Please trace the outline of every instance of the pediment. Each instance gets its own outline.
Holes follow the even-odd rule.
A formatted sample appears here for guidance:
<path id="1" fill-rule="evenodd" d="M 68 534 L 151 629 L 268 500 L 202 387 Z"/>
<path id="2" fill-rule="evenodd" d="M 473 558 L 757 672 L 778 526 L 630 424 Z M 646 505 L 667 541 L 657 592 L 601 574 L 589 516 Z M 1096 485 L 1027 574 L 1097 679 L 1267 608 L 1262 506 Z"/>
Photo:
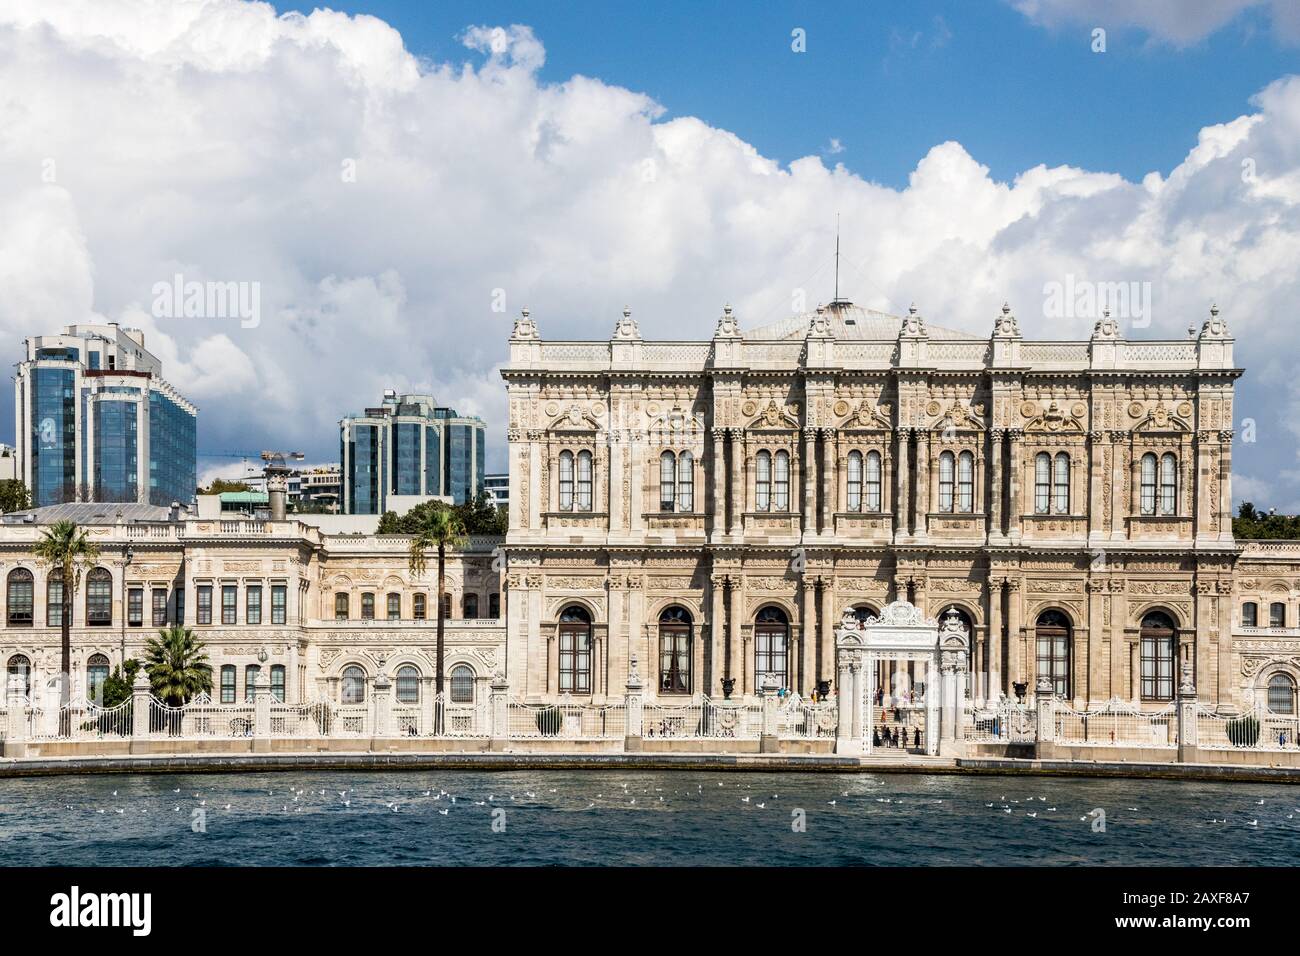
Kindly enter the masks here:
<path id="1" fill-rule="evenodd" d="M 1183 418 L 1177 415 L 1162 402 L 1152 408 L 1148 416 L 1134 426 L 1134 432 L 1187 432 L 1191 430 L 1190 424 Z"/>
<path id="2" fill-rule="evenodd" d="M 649 424 L 649 429 L 653 432 L 670 435 L 677 434 L 698 434 L 702 432 L 704 427 L 700 417 L 691 410 L 676 404 L 662 414 L 652 418 Z"/>
<path id="3" fill-rule="evenodd" d="M 1025 432 L 1048 432 L 1052 433 L 1069 432 L 1082 432 L 1086 429 L 1082 418 L 1086 413 L 1086 407 L 1080 402 L 1068 410 L 1060 406 L 1054 399 L 1038 414 L 1030 419 L 1024 426 Z"/>
<path id="4" fill-rule="evenodd" d="M 554 432 L 594 432 L 600 429 L 600 423 L 591 415 L 576 404 L 570 406 L 548 426 L 548 430 Z"/>
<path id="5" fill-rule="evenodd" d="M 932 429 L 945 431 L 949 430 L 958 431 L 983 432 L 986 427 L 981 420 L 985 413 L 984 405 L 978 403 L 974 404 L 968 409 L 963 402 L 957 401 L 933 424 Z"/>
<path id="6" fill-rule="evenodd" d="M 848 417 L 843 419 L 839 428 L 849 430 L 891 430 L 893 426 L 889 416 L 893 406 L 886 404 L 876 405 L 864 398 L 850 413 L 847 408 L 848 402 L 841 403 L 834 409 L 842 419 L 846 413 Z"/>
<path id="7" fill-rule="evenodd" d="M 760 411 L 758 417 L 749 424 L 750 429 L 782 429 L 799 428 L 799 423 L 787 410 L 776 403 L 775 399 L 771 399 L 765 408 Z"/>

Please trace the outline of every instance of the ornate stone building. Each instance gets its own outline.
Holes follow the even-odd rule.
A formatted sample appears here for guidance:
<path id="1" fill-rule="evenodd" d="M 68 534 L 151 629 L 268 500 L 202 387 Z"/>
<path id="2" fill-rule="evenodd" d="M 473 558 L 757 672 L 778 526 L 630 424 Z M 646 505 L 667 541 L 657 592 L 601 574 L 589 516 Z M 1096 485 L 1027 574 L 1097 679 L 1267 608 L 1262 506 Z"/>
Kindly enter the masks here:
<path id="1" fill-rule="evenodd" d="M 1184 341 L 1129 341 L 1107 314 L 1086 341 L 1027 340 L 1007 306 L 996 315 L 990 337 L 978 337 L 929 325 L 915 308 L 896 318 L 838 301 L 807 316 L 747 332 L 726 307 L 710 341 L 648 341 L 625 310 L 608 341 L 544 341 L 527 311 L 514 323 L 508 365 L 510 498 L 507 641 L 513 694 L 536 701 L 567 692 L 600 700 L 619 696 L 633 656 L 660 697 L 752 693 L 766 671 L 804 695 L 835 677 L 833 627 L 846 605 L 871 614 L 893 599 L 907 599 L 934 616 L 956 607 L 971 630 L 970 693 L 979 702 L 1035 686 L 1040 674 L 1077 707 L 1119 698 L 1161 708 L 1174 696 L 1180 664 L 1190 661 L 1203 702 L 1236 702 L 1283 659 L 1243 644 L 1233 576 L 1242 551 L 1231 535 L 1234 341 L 1217 309 Z M 1289 590 L 1280 641 L 1293 646 L 1299 568 L 1293 557 L 1275 562 L 1270 585 Z"/>

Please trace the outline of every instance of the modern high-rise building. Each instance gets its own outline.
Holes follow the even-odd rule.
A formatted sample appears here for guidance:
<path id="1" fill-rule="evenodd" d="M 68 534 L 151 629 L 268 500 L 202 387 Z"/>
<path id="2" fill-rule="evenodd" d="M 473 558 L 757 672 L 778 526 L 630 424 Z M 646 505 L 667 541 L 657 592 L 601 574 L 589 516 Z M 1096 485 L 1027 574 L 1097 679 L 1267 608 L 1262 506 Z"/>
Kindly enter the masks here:
<path id="1" fill-rule="evenodd" d="M 28 485 L 34 506 L 80 501 L 141 503 L 167 506 L 174 501 L 189 503 L 195 495 L 197 408 L 162 378 L 161 361 L 145 349 L 143 332 L 113 324 L 68 326 L 59 334 L 26 338 L 27 356 L 17 369 L 15 407 L 18 477 Z"/>
<path id="2" fill-rule="evenodd" d="M 509 504 L 509 476 L 506 472 L 499 474 L 489 474 L 485 476 L 484 489 L 491 499 L 491 504 L 500 509 L 507 509 Z"/>
<path id="3" fill-rule="evenodd" d="M 453 409 L 437 406 L 433 396 L 386 391 L 381 405 L 341 419 L 342 506 L 345 514 L 382 514 L 392 497 L 447 496 L 459 505 L 476 496 L 483 487 L 485 468 L 485 425 L 480 418 L 461 415 Z"/>

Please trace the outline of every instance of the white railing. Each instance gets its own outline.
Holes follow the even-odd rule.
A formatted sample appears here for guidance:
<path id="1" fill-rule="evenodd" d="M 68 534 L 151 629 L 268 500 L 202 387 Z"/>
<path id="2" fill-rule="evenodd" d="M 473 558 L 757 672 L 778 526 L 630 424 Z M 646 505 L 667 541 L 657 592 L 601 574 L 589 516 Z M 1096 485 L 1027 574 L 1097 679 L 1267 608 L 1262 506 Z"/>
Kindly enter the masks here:
<path id="1" fill-rule="evenodd" d="M 716 701 L 705 698 L 700 703 L 679 705 L 648 704 L 643 708 L 642 731 L 645 738 L 665 737 L 670 738 L 758 738 L 762 731 L 762 705 L 728 701 Z"/>
<path id="2" fill-rule="evenodd" d="M 1031 743 L 1037 741 L 1036 709 L 1011 701 L 1005 701 L 993 708 L 969 710 L 965 725 L 965 739 L 974 742 L 1003 743 Z"/>
<path id="3" fill-rule="evenodd" d="M 1197 747 L 1212 749 L 1237 749 L 1277 751 L 1297 748 L 1300 744 L 1300 719 L 1263 712 L 1256 708 L 1240 713 L 1220 713 L 1201 708 L 1197 712 Z"/>
<path id="4" fill-rule="evenodd" d="M 92 702 L 74 701 L 60 708 L 46 712 L 39 708 L 28 713 L 30 739 L 42 740 L 59 739 L 86 740 L 128 738 L 133 734 L 132 713 L 132 701 L 128 700 L 110 708 L 104 708 Z"/>
<path id="5" fill-rule="evenodd" d="M 777 736 L 798 739 L 831 738 L 836 736 L 838 721 L 838 710 L 836 701 L 827 701 L 816 703 L 804 700 L 796 694 L 788 698 L 779 708 L 777 718 Z"/>
<path id="6" fill-rule="evenodd" d="M 623 704 L 599 705 L 578 703 L 566 700 L 553 704 L 528 704 L 513 700 L 507 704 L 508 736 L 519 738 L 594 739 L 622 738 L 626 732 L 626 716 Z"/>
<path id="7" fill-rule="evenodd" d="M 179 706 L 172 706 L 151 697 L 148 727 L 150 736 L 197 738 L 225 738 L 252 737 L 254 730 L 254 708 L 252 704 L 215 704 L 202 700 Z"/>
<path id="8" fill-rule="evenodd" d="M 1157 712 L 1143 712 L 1131 705 L 1114 704 L 1097 711 L 1076 711 L 1059 705 L 1055 718 L 1055 737 L 1057 743 L 1071 745 L 1145 747 L 1177 747 L 1177 715 L 1172 707 Z"/>

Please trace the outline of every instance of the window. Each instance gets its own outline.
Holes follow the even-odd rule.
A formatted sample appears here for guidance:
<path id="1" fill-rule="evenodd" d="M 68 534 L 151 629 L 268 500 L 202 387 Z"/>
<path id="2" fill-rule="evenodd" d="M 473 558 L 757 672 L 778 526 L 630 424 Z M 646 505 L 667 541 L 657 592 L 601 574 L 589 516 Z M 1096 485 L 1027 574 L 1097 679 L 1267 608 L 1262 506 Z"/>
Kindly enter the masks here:
<path id="1" fill-rule="evenodd" d="M 1269 626 L 1272 628 L 1282 628 L 1286 627 L 1286 607 L 1285 603 L 1277 602 L 1270 603 L 1270 615 Z"/>
<path id="2" fill-rule="evenodd" d="M 866 457 L 866 479 L 865 483 L 866 495 L 865 510 L 874 513 L 879 513 L 882 508 L 882 480 L 881 457 L 880 453 L 876 451 L 870 451 Z"/>
<path id="3" fill-rule="evenodd" d="M 452 597 L 450 593 L 444 593 L 441 598 L 440 603 L 440 611 L 441 617 L 445 620 L 450 620 L 452 617 Z"/>
<path id="4" fill-rule="evenodd" d="M 286 670 L 284 665 L 273 665 L 270 670 L 270 686 L 272 699 L 282 704 L 285 700 L 285 686 Z"/>
<path id="5" fill-rule="evenodd" d="M 347 620 L 350 614 L 349 603 L 349 595 L 345 592 L 336 592 L 335 597 L 335 620 Z"/>
<path id="6" fill-rule="evenodd" d="M 237 585 L 222 585 L 222 624 L 237 624 Z"/>
<path id="7" fill-rule="evenodd" d="M 129 627 L 139 627 L 143 625 L 143 588 L 132 587 L 128 590 L 127 623 Z"/>
<path id="8" fill-rule="evenodd" d="M 259 665 L 253 664 L 245 665 L 245 702 L 253 702 L 254 696 L 255 685 L 260 678 L 261 669 Z"/>
<path id="9" fill-rule="evenodd" d="M 462 602 L 463 606 L 463 619 L 476 619 L 478 616 L 478 598 L 477 594 L 468 593 L 463 596 Z"/>
<path id="10" fill-rule="evenodd" d="M 55 568 L 51 572 L 47 582 L 47 626 L 54 627 L 61 627 L 63 610 L 63 583 L 61 575 L 61 569 Z"/>
<path id="11" fill-rule="evenodd" d="M 865 624 L 868 620 L 878 617 L 878 611 L 870 605 L 866 604 L 853 606 L 853 614 L 856 621 L 860 624 Z"/>
<path id="12" fill-rule="evenodd" d="M 389 620 L 401 620 L 401 597 L 399 593 L 389 593 L 386 598 L 387 616 Z"/>
<path id="13" fill-rule="evenodd" d="M 1164 613 L 1154 612 L 1142 618 L 1140 634 L 1141 683 L 1140 693 L 1143 700 L 1168 701 L 1173 699 L 1174 687 L 1174 672 L 1176 656 L 1175 631 L 1172 619 Z"/>
<path id="14" fill-rule="evenodd" d="M 574 491 L 574 465 L 572 452 L 562 451 L 559 457 L 559 508 L 563 511 L 569 511 L 573 509 Z"/>
<path id="15" fill-rule="evenodd" d="M 863 470 L 863 458 L 862 453 L 856 450 L 849 453 L 847 461 L 847 496 L 846 507 L 849 512 L 860 512 L 862 508 Z"/>
<path id="16" fill-rule="evenodd" d="M 1168 453 L 1161 458 L 1161 480 L 1160 511 L 1161 515 L 1173 515 L 1177 514 L 1178 468 L 1177 459 L 1175 455 Z"/>
<path id="17" fill-rule="evenodd" d="M 954 499 L 955 459 L 952 452 L 945 451 L 940 455 L 939 464 L 939 511 L 947 513 L 954 511 Z"/>
<path id="18" fill-rule="evenodd" d="M 688 612 L 679 606 L 672 606 L 663 611 L 659 619 L 660 659 L 660 693 L 691 693 L 692 620 Z"/>
<path id="19" fill-rule="evenodd" d="M 1053 511 L 1057 514 L 1068 514 L 1070 510 L 1070 460 L 1068 454 L 1064 452 L 1058 452 L 1054 460 L 1053 483 Z"/>
<path id="20" fill-rule="evenodd" d="M 1059 610 L 1048 610 L 1039 615 L 1036 626 L 1036 651 L 1037 673 L 1040 677 L 1046 676 L 1051 680 L 1053 695 L 1065 698 L 1070 697 L 1070 670 L 1071 630 L 1068 618 Z"/>
<path id="21" fill-rule="evenodd" d="M 272 585 L 272 624 L 285 624 L 287 619 L 287 585 Z"/>
<path id="22" fill-rule="evenodd" d="M 224 704 L 235 704 L 236 688 L 236 668 L 232 665 L 222 665 L 220 673 L 220 702 Z"/>
<path id="23" fill-rule="evenodd" d="M 375 597 L 373 593 L 366 592 L 361 595 L 361 618 L 364 620 L 374 620 L 375 616 Z"/>
<path id="24" fill-rule="evenodd" d="M 24 689 L 24 695 L 31 698 L 31 666 L 30 661 L 25 655 L 15 654 L 9 658 L 7 666 L 7 675 L 11 678 L 17 675 L 23 679 Z M 6 695 L 9 682 L 6 680 Z"/>
<path id="25" fill-rule="evenodd" d="M 660 507 L 662 512 L 674 512 L 676 501 L 676 459 L 672 452 L 664 451 L 660 457 Z"/>
<path id="26" fill-rule="evenodd" d="M 589 694 L 591 690 L 591 656 L 592 632 L 590 615 L 581 607 L 571 605 L 562 612 L 558 628 L 559 648 L 559 689 L 561 693 Z"/>
<path id="27" fill-rule="evenodd" d="M 184 581 L 180 581 L 176 587 L 174 592 L 175 610 L 175 622 L 180 625 L 185 625 L 185 593 L 186 593 Z"/>
<path id="28" fill-rule="evenodd" d="M 688 451 L 683 451 L 678 458 L 677 499 L 678 511 L 685 513 L 693 512 L 693 455 Z"/>
<path id="29" fill-rule="evenodd" d="M 756 687 L 765 674 L 774 674 L 780 687 L 788 686 L 788 674 L 787 670 L 789 629 L 788 620 L 783 611 L 775 607 L 765 607 L 757 613 L 755 628 L 755 661 Z"/>
<path id="30" fill-rule="evenodd" d="M 769 511 L 771 507 L 771 454 L 766 451 L 759 451 L 756 457 L 755 472 L 756 479 L 755 490 L 755 506 L 757 511 Z"/>
<path id="31" fill-rule="evenodd" d="M 1248 602 L 1242 605 L 1242 626 L 1247 627 L 1256 627 L 1258 619 L 1258 605 L 1254 602 Z"/>
<path id="32" fill-rule="evenodd" d="M 778 451 L 774 457 L 773 502 L 773 508 L 777 511 L 788 511 L 790 504 L 790 457 L 786 451 Z"/>
<path id="33" fill-rule="evenodd" d="M 246 623 L 250 625 L 260 624 L 262 612 L 262 587 L 258 585 L 251 585 L 246 588 Z"/>
<path id="34" fill-rule="evenodd" d="M 499 593 L 494 592 L 489 595 L 489 617 L 493 619 L 499 619 L 501 615 L 501 597 Z"/>
<path id="35" fill-rule="evenodd" d="M 413 597 L 413 616 L 415 620 L 426 620 L 426 596 L 422 593 L 416 593 Z"/>
<path id="36" fill-rule="evenodd" d="M 407 664 L 398 668 L 396 675 L 396 699 L 399 704 L 417 704 L 419 700 L 419 683 L 420 677 L 418 669 L 414 666 Z"/>
<path id="37" fill-rule="evenodd" d="M 86 622 L 88 626 L 112 626 L 112 577 L 110 572 L 103 568 L 94 568 L 86 577 Z"/>
<path id="38" fill-rule="evenodd" d="M 974 455 L 969 451 L 962 451 L 958 458 L 957 503 L 957 511 L 963 513 L 972 513 L 974 502 Z"/>
<path id="39" fill-rule="evenodd" d="M 197 624 L 212 624 L 212 585 L 199 585 L 197 589 Z"/>
<path id="40" fill-rule="evenodd" d="M 1277 673 L 1269 679 L 1267 699 L 1269 712 L 1276 714 L 1290 716 L 1295 714 L 1296 684 L 1287 674 Z"/>
<path id="41" fill-rule="evenodd" d="M 102 654 L 94 654 L 87 660 L 87 700 L 96 703 L 101 703 L 103 698 L 102 688 L 109 675 L 110 664 L 108 658 Z"/>
<path id="42" fill-rule="evenodd" d="M 1035 486 L 1034 509 L 1035 514 L 1049 514 L 1050 504 L 1051 480 L 1051 456 L 1045 452 L 1040 452 L 1035 457 Z"/>
<path id="43" fill-rule="evenodd" d="M 341 692 L 341 703 L 346 705 L 365 703 L 365 689 L 366 681 L 365 672 L 358 665 L 350 665 L 342 671 Z"/>
<path id="44" fill-rule="evenodd" d="M 1156 483 L 1157 461 L 1155 454 L 1148 453 L 1142 457 L 1140 464 L 1140 510 L 1142 515 L 1156 515 Z"/>
<path id="45" fill-rule="evenodd" d="M 467 665 L 460 664 L 452 668 L 450 675 L 451 703 L 474 703 L 474 671 Z"/>
<path id="46" fill-rule="evenodd" d="M 151 593 L 152 625 L 156 627 L 165 627 L 167 623 L 167 599 L 168 595 L 166 589 L 153 589 Z"/>
<path id="47" fill-rule="evenodd" d="M 577 457 L 577 510 L 587 512 L 593 511 L 593 457 L 590 451 L 581 451 Z"/>

